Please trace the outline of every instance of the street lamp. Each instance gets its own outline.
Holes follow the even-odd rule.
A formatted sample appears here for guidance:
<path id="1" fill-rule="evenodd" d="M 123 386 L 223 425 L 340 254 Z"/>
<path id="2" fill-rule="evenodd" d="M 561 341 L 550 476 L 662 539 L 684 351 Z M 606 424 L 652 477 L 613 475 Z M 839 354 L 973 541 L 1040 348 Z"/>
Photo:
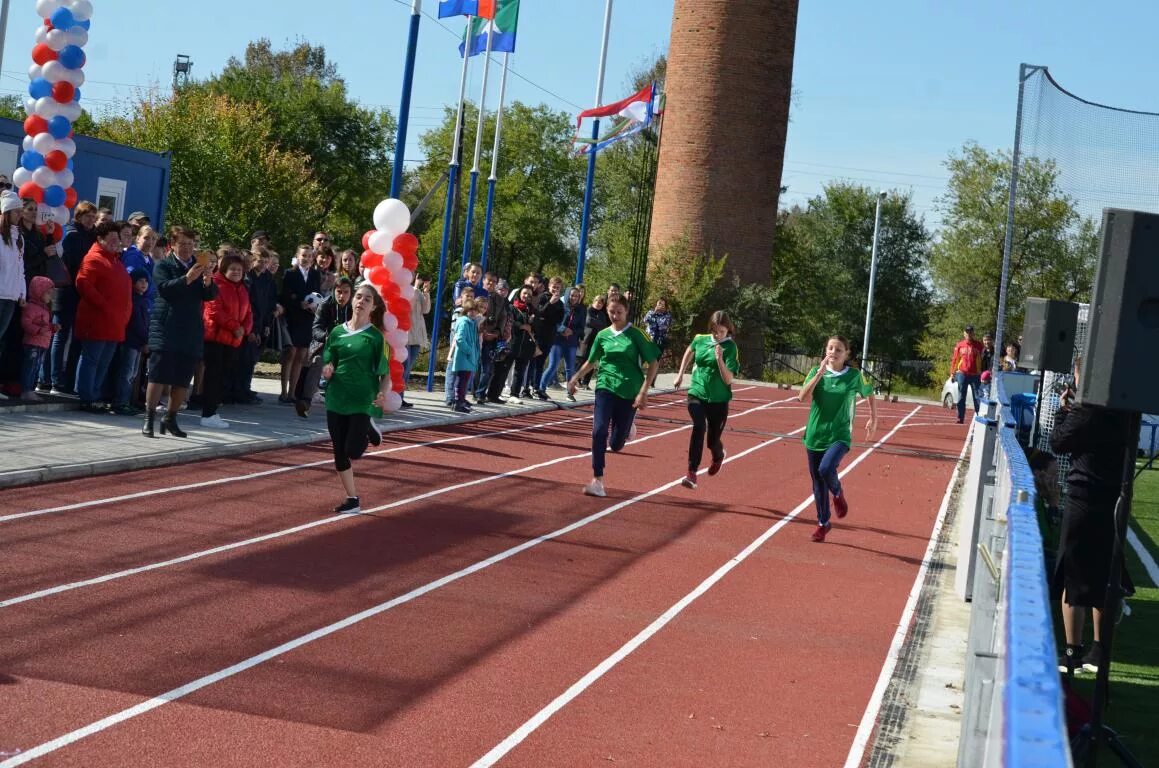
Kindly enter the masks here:
<path id="1" fill-rule="evenodd" d="M 870 336 L 873 306 L 881 217 L 881 207 L 888 194 L 884 191 L 880 191 L 877 196 L 874 229 L 872 245 L 871 260 L 867 305 L 863 343 L 861 350 L 861 357 L 863 368 L 867 363 L 868 346 Z"/>

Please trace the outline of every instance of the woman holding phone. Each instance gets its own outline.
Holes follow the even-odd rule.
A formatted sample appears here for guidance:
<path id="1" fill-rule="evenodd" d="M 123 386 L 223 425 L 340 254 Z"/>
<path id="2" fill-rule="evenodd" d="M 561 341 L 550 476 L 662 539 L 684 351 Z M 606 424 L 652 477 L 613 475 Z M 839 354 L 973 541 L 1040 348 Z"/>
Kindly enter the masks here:
<path id="1" fill-rule="evenodd" d="M 683 356 L 674 384 L 675 389 L 680 389 L 685 371 L 690 363 L 694 364 L 687 400 L 687 407 L 693 423 L 688 455 L 688 472 L 681 484 L 686 488 L 695 489 L 706 435 L 712 458 L 708 473 L 712 477 L 720 471 L 726 454 L 721 439 L 728 413 L 733 378 L 739 373 L 739 357 L 735 340 L 735 328 L 725 311 L 716 311 L 710 316 L 708 333 L 695 336 Z"/>

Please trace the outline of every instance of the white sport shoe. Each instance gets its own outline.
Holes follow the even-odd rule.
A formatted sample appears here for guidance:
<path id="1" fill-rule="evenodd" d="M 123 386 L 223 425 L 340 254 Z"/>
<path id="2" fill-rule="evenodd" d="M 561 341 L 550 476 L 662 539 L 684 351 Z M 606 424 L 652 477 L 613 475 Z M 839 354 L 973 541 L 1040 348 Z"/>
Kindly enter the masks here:
<path id="1" fill-rule="evenodd" d="M 506 403 L 513 405 L 522 405 L 523 403 L 522 399 L 513 396 L 507 398 Z"/>
<path id="2" fill-rule="evenodd" d="M 596 497 L 605 497 L 606 493 L 602 479 L 594 479 L 583 487 L 583 494 Z"/>
<path id="3" fill-rule="evenodd" d="M 217 429 L 228 429 L 231 425 L 215 413 L 213 416 L 200 418 L 200 423 L 202 427 Z"/>

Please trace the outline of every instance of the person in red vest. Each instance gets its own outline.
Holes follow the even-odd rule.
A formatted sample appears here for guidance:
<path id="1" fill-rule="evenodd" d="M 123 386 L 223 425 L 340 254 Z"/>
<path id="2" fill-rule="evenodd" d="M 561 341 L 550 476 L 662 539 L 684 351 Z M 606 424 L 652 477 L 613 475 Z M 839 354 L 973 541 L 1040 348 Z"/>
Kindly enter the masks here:
<path id="1" fill-rule="evenodd" d="M 958 390 L 957 413 L 957 423 L 964 423 L 966 403 L 966 387 L 971 389 L 975 414 L 979 409 L 979 389 L 981 381 L 983 348 L 983 344 L 974 338 L 974 326 L 968 325 L 964 328 L 962 340 L 957 343 L 953 351 L 950 371 L 957 384 Z"/>
<path id="2" fill-rule="evenodd" d="M 79 299 L 76 312 L 75 337 L 82 344 L 77 369 L 76 385 L 81 411 L 101 412 L 105 410 L 99 403 L 109 367 L 118 345 L 124 341 L 126 328 L 132 313 L 132 281 L 120 259 L 121 249 L 120 230 L 115 221 L 109 220 L 94 227 L 95 241 L 83 259 L 76 277 L 76 288 Z"/>

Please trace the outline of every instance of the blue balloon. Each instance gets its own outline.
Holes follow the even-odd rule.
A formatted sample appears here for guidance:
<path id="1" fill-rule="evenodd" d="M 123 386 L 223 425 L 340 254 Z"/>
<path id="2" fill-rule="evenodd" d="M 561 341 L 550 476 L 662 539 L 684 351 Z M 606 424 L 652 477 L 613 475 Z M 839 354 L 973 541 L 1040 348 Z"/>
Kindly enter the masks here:
<path id="1" fill-rule="evenodd" d="M 76 23 L 80 26 L 87 31 L 89 31 L 91 26 L 91 20 L 86 20 Z"/>
<path id="2" fill-rule="evenodd" d="M 82 68 L 86 62 L 86 58 L 83 49 L 74 45 L 66 45 L 59 53 L 59 61 L 65 68 L 73 70 Z"/>
<path id="3" fill-rule="evenodd" d="M 81 98 L 81 90 L 78 88 L 74 88 L 74 101 L 79 102 Z"/>
<path id="4" fill-rule="evenodd" d="M 29 171 L 34 171 L 38 168 L 42 167 L 45 163 L 44 156 L 40 153 L 34 150 L 26 150 L 21 159 L 21 163 L 22 167 Z"/>
<path id="5" fill-rule="evenodd" d="M 54 138 L 59 139 L 67 138 L 69 134 L 72 130 L 72 126 L 69 120 L 65 117 L 61 115 L 56 115 L 48 121 L 48 131 Z"/>
<path id="6" fill-rule="evenodd" d="M 72 170 L 74 170 L 74 162 L 73 158 L 69 158 L 66 165 L 67 169 Z"/>
<path id="7" fill-rule="evenodd" d="M 46 205 L 53 207 L 59 206 L 64 204 L 66 196 L 65 190 L 60 185 L 53 185 L 46 187 L 43 191 L 43 200 Z"/>
<path id="8" fill-rule="evenodd" d="M 71 10 L 67 8 L 61 7 L 53 13 L 50 18 L 53 28 L 66 31 L 71 28 L 77 23 Z"/>
<path id="9" fill-rule="evenodd" d="M 31 81 L 28 90 L 31 97 L 37 99 L 47 97 L 52 95 L 53 83 L 42 77 Z"/>

